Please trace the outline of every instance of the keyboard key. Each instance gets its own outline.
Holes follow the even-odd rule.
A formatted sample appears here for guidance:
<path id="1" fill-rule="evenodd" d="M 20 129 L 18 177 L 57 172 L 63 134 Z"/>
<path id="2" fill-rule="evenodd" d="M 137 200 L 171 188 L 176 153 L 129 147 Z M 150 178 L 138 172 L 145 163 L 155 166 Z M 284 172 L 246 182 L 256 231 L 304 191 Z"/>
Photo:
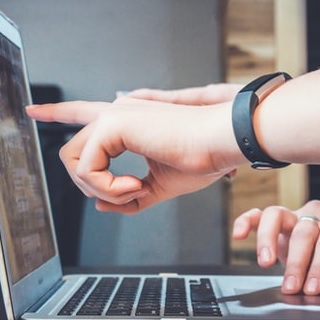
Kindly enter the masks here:
<path id="1" fill-rule="evenodd" d="M 141 293 L 136 311 L 136 315 L 141 316 L 159 316 L 160 314 L 161 293 L 162 289 L 162 278 L 147 278 L 144 283 Z"/>
<path id="2" fill-rule="evenodd" d="M 133 305 L 135 301 L 140 281 L 140 278 L 124 278 L 111 304 L 106 314 L 116 316 L 129 316 L 132 311 Z"/>
<path id="3" fill-rule="evenodd" d="M 167 278 L 167 286 L 165 304 L 164 316 L 188 316 L 189 314 L 187 306 L 186 290 L 185 285 L 185 279 L 181 278 Z"/>
<path id="4" fill-rule="evenodd" d="M 114 277 L 102 277 L 96 286 L 77 313 L 77 315 L 100 315 L 102 314 L 117 283 L 118 278 Z"/>
<path id="5" fill-rule="evenodd" d="M 85 281 L 76 292 L 68 301 L 58 314 L 64 316 L 68 315 L 72 315 L 73 313 L 80 304 L 83 299 L 89 290 L 90 290 L 94 283 L 97 279 L 96 277 L 88 277 Z"/>
<path id="6" fill-rule="evenodd" d="M 221 317 L 222 315 L 221 311 L 218 305 L 217 300 L 212 287 L 211 283 L 209 279 L 201 279 L 200 284 L 196 284 L 192 283 L 190 286 L 192 306 L 194 316 L 208 316 Z"/>

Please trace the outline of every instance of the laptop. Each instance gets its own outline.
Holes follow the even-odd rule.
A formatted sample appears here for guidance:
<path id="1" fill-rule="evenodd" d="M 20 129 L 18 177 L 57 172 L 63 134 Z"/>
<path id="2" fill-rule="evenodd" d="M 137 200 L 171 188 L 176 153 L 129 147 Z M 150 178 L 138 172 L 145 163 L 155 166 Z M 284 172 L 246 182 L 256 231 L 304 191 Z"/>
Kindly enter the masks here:
<path id="1" fill-rule="evenodd" d="M 0 308 L 1 320 L 32 319 L 172 319 L 211 319 L 215 318 L 234 319 L 317 319 L 320 311 L 320 297 L 307 297 L 302 295 L 284 296 L 280 294 L 281 276 L 237 275 L 213 275 L 145 274 L 85 274 L 63 275 L 59 257 L 43 167 L 35 122 L 27 117 L 23 107 L 31 103 L 29 87 L 21 38 L 17 26 L 4 15 L 0 13 L 0 204 L 0 271 L 1 291 Z"/>

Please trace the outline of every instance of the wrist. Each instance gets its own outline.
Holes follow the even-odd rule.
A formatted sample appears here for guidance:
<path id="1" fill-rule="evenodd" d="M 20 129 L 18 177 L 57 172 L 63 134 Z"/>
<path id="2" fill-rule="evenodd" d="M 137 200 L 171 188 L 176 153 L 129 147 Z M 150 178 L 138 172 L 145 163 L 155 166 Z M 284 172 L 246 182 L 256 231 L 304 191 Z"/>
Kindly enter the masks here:
<path id="1" fill-rule="evenodd" d="M 290 147 L 291 143 L 288 140 L 287 130 L 284 122 L 289 121 L 292 119 L 293 105 L 289 103 L 289 105 L 292 109 L 288 111 L 288 102 L 282 99 L 286 96 L 285 90 L 289 83 L 280 87 L 263 100 L 256 110 L 253 120 L 258 140 L 262 149 L 271 157 L 279 161 L 288 162 L 301 162 L 291 154 Z M 290 140 L 299 144 L 299 136 L 301 136 L 298 123 L 296 127 L 299 131 L 295 134 L 293 129 L 290 133 Z M 297 157 L 299 156 L 301 148 L 293 148 L 298 151 Z"/>
<path id="2" fill-rule="evenodd" d="M 216 162 L 219 161 L 219 165 L 221 169 L 231 171 L 235 169 L 244 164 L 249 163 L 248 159 L 244 156 L 239 147 L 235 138 L 233 130 L 232 121 L 232 102 L 226 102 L 210 107 L 211 111 L 211 115 L 207 117 L 209 125 L 211 129 L 210 153 L 212 157 L 212 162 Z"/>
<path id="3" fill-rule="evenodd" d="M 252 168 L 259 169 L 281 168 L 289 165 L 290 163 L 279 161 L 273 158 L 265 151 L 259 138 L 261 135 L 259 131 L 260 129 L 257 123 L 257 117 L 256 115 L 257 109 L 264 99 L 272 92 L 291 78 L 288 74 L 281 72 L 265 75 L 258 78 L 246 85 L 236 96 L 233 103 L 232 112 L 232 122 L 234 134 L 238 145 L 243 154 L 252 164 Z"/>

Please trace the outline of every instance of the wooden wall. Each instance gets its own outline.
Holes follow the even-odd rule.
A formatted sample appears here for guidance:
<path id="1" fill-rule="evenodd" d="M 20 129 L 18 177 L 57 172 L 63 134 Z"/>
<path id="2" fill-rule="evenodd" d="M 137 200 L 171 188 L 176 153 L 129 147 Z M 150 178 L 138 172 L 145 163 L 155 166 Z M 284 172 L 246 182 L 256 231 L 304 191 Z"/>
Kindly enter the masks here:
<path id="1" fill-rule="evenodd" d="M 287 52 L 281 48 L 287 44 L 285 40 L 285 31 L 287 27 L 300 29 L 301 38 L 303 38 L 303 30 L 300 26 L 303 21 L 298 19 L 304 14 L 301 10 L 304 0 L 230 0 L 227 15 L 227 30 L 226 34 L 227 54 L 227 81 L 246 84 L 253 79 L 265 73 L 271 73 L 281 69 L 283 62 L 288 60 L 286 56 Z M 285 169 L 265 171 L 255 171 L 248 165 L 240 168 L 237 175 L 232 182 L 229 228 L 231 236 L 233 220 L 240 214 L 247 210 L 255 207 L 264 208 L 270 205 L 285 205 L 293 208 L 299 205 L 305 200 L 307 191 L 305 180 L 305 168 L 298 166 L 290 166 L 290 169 Z M 252 235 L 247 241 L 236 242 L 230 237 L 231 263 L 237 264 L 250 263 L 256 260 L 255 253 L 255 235 Z M 302 62 L 305 52 L 303 41 L 297 37 L 290 59 L 296 57 L 294 61 L 283 69 L 296 76 L 304 67 Z M 286 11 L 288 15 L 281 14 Z M 281 24 L 278 23 L 281 18 Z"/>

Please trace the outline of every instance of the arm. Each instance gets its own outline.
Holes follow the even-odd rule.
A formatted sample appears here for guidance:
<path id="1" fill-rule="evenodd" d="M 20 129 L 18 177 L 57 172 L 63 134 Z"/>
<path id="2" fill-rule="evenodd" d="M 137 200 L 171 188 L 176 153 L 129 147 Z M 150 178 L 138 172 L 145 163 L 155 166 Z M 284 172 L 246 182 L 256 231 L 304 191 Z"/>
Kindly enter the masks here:
<path id="1" fill-rule="evenodd" d="M 320 139 L 318 139 L 318 131 L 320 100 L 319 86 L 320 80 L 320 71 L 314 71 L 306 74 L 286 83 L 270 94 L 260 105 L 255 113 L 254 122 L 256 134 L 261 145 L 270 156 L 278 160 L 286 162 L 303 163 L 319 163 L 319 156 L 318 152 L 310 152 L 320 145 Z M 234 98 L 235 94 L 241 89 L 241 85 L 229 84 L 215 84 L 202 88 L 196 88 L 168 91 L 144 89 L 134 91 L 128 96 L 144 99 L 191 105 L 207 105 L 230 101 Z M 290 159 L 290 161 L 284 161 L 284 159 Z M 298 142 L 302 143 L 297 147 Z"/>
<path id="2" fill-rule="evenodd" d="M 320 163 L 320 151 L 319 153 L 320 141 L 319 137 L 320 131 L 319 125 L 320 117 L 320 93 L 319 89 L 320 77 L 320 71 L 316 71 L 304 75 L 289 81 L 269 95 L 260 105 L 257 110 L 254 120 L 255 128 L 260 144 L 270 156 L 280 161 L 295 163 L 316 164 Z"/>
<path id="3" fill-rule="evenodd" d="M 89 124 L 61 150 L 61 158 L 74 181 L 86 195 L 98 198 L 97 207 L 101 210 L 111 210 L 131 213 L 139 211 L 158 202 L 183 194 L 196 191 L 209 185 L 247 161 L 240 151 L 234 138 L 231 120 L 232 101 L 198 108 L 183 105 L 138 99 L 128 98 L 118 99 L 114 104 L 106 103 L 83 103 L 75 102 L 52 105 L 36 106 L 26 109 L 29 115 L 37 120 Z M 303 163 L 320 163 L 320 141 L 318 137 L 320 132 L 320 92 L 318 88 L 320 81 L 320 71 L 316 71 L 290 81 L 271 93 L 259 106 L 254 121 L 260 144 L 270 156 L 279 161 Z M 127 175 L 115 177 L 108 170 L 111 159 L 116 157 L 126 150 L 139 154 L 145 157 L 149 165 L 149 173 L 143 180 Z"/>
<path id="4" fill-rule="evenodd" d="M 55 121 L 88 125 L 61 149 L 60 156 L 71 177 L 85 195 L 97 198 L 97 209 L 103 211 L 117 211 L 125 213 L 134 213 L 154 204 L 170 198 L 202 189 L 234 170 L 234 166 L 228 167 L 219 163 L 208 151 L 205 141 L 209 131 L 218 131 L 222 124 L 228 123 L 230 117 L 231 104 L 202 108 L 187 107 L 180 105 L 123 97 L 112 104 L 108 103 L 71 102 L 58 104 L 28 107 L 27 111 L 30 116 L 42 121 Z M 145 157 L 149 166 L 149 174 L 143 179 L 138 179 L 129 175 L 123 176 L 113 176 L 110 171 L 105 171 L 112 159 L 126 150 L 130 150 Z M 226 152 L 230 154 L 232 147 L 221 141 Z M 233 131 L 231 126 L 225 131 L 233 141 Z M 247 161 L 236 148 L 239 158 L 239 164 Z M 101 146 L 96 145 L 103 141 Z"/>

